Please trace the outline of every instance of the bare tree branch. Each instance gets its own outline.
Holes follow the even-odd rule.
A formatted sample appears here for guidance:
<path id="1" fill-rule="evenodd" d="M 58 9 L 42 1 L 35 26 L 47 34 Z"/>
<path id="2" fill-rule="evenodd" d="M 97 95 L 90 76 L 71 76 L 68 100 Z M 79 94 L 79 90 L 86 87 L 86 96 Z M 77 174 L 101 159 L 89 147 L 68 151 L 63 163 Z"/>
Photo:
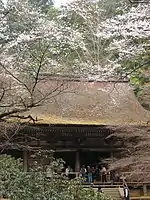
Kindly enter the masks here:
<path id="1" fill-rule="evenodd" d="M 5 94 L 5 90 L 6 89 L 2 88 L 2 93 L 0 97 L 0 102 L 1 102 Z"/>
<path id="2" fill-rule="evenodd" d="M 18 78 L 11 72 L 7 69 L 7 65 L 5 68 L 5 65 L 0 62 L 0 66 L 12 77 L 22 85 L 26 88 L 29 93 L 31 94 L 31 92 L 27 85 L 22 81 Z"/>
<path id="3" fill-rule="evenodd" d="M 41 56 L 38 69 L 36 73 L 35 80 L 35 81 L 32 88 L 31 93 L 32 95 L 34 91 L 39 79 L 39 75 L 40 71 L 41 70 L 45 55 L 49 47 L 49 45 L 48 45 L 43 52 Z"/>

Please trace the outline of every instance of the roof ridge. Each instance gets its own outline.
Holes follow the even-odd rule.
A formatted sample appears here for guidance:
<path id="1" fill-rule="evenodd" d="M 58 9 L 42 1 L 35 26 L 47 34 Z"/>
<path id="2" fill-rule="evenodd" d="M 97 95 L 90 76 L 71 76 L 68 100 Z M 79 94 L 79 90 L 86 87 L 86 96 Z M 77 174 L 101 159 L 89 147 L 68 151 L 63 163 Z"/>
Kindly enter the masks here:
<path id="1" fill-rule="evenodd" d="M 115 78 L 106 80 L 100 79 L 102 80 L 98 79 L 91 78 L 93 79 L 91 79 L 83 77 L 71 75 L 67 76 L 69 75 L 65 76 L 67 75 L 54 75 L 46 73 L 42 73 L 40 76 L 40 79 L 45 79 L 45 78 L 49 80 L 53 80 L 64 81 L 62 80 L 66 81 L 81 82 L 119 82 L 117 83 L 122 82 L 129 82 L 129 79 L 115 79 Z"/>

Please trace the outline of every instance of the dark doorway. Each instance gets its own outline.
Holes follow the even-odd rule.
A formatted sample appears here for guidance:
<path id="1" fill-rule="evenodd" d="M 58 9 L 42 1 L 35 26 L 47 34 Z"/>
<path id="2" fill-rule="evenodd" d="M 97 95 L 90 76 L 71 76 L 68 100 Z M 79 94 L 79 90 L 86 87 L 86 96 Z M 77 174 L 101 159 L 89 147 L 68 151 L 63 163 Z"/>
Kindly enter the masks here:
<path id="1" fill-rule="evenodd" d="M 102 166 L 104 165 L 103 160 L 107 158 L 110 158 L 110 152 L 105 152 L 89 151 L 81 151 L 79 152 L 80 160 L 80 166 L 84 165 L 86 166 L 91 165 L 89 166 L 94 166 L 98 165 Z M 65 167 L 69 165 L 73 170 L 73 171 L 75 170 L 76 156 L 76 152 L 56 152 L 55 151 L 54 156 L 57 160 L 57 158 L 62 158 L 65 162 Z"/>
<path id="2" fill-rule="evenodd" d="M 80 155 L 80 159 L 81 165 L 85 165 L 88 166 L 88 165 L 92 166 L 96 166 L 98 164 L 102 165 L 104 159 L 108 158 L 110 157 L 110 153 L 108 152 L 103 152 L 91 151 L 87 151 L 85 152 L 81 152 Z"/>
<path id="3" fill-rule="evenodd" d="M 11 156 L 17 159 L 20 158 L 24 159 L 23 158 L 23 152 L 22 151 L 11 149 L 13 150 L 5 150 L 2 152 L 0 153 L 2 154 L 6 154 Z"/>
<path id="4" fill-rule="evenodd" d="M 70 166 L 73 170 L 74 172 L 75 168 L 76 156 L 76 152 L 56 152 L 55 151 L 54 156 L 56 159 L 59 158 L 63 159 L 65 162 L 65 167 L 68 166 Z"/>

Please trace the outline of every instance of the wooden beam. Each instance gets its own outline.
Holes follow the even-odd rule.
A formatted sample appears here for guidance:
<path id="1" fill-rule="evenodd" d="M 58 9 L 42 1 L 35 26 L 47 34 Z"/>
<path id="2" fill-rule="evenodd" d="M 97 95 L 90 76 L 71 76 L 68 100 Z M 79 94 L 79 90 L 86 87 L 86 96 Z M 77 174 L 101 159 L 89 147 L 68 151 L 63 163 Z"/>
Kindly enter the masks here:
<path id="1" fill-rule="evenodd" d="M 55 150 L 53 151 L 55 152 L 76 152 L 76 149 L 57 149 Z"/>
<path id="2" fill-rule="evenodd" d="M 113 149 L 113 150 L 109 148 L 81 148 L 82 151 L 86 151 L 97 152 L 109 152 L 113 151 L 113 152 L 117 151 L 121 151 L 123 149 L 119 148 Z"/>
<path id="3" fill-rule="evenodd" d="M 112 149 L 114 150 L 107 148 L 80 148 L 80 151 L 86 152 L 84 151 L 90 152 L 88 151 L 95 152 L 111 152 L 109 153 L 113 152 L 112 153 L 116 151 L 121 151 L 122 149 L 117 148 L 119 149 Z M 64 148 L 60 148 L 62 149 L 54 149 L 54 152 L 76 152 L 77 149 L 73 148 L 66 148 L 68 149 Z"/>

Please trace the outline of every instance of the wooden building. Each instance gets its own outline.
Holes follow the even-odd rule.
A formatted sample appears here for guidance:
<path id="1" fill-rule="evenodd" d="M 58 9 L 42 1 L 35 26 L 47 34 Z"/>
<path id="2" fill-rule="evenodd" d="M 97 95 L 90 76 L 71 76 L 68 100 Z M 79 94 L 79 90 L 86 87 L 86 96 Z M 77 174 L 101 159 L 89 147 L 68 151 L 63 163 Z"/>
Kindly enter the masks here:
<path id="1" fill-rule="evenodd" d="M 129 125 L 134 126 L 141 125 L 146 126 L 150 118 L 150 114 L 143 108 L 137 100 L 131 87 L 128 82 L 98 81 L 84 81 L 66 79 L 56 80 L 41 81 L 39 85 L 39 93 L 45 96 L 44 103 L 39 106 L 32 109 L 29 113 L 25 113 L 26 116 L 31 115 L 35 120 L 33 124 L 32 120 L 24 129 L 24 134 L 28 134 L 32 137 L 26 142 L 35 149 L 41 147 L 48 150 L 53 149 L 55 157 L 62 157 L 66 162 L 66 164 L 71 166 L 75 171 L 79 171 L 81 165 L 84 164 L 86 165 L 100 162 L 102 158 L 111 158 L 115 152 L 121 150 L 121 144 L 114 144 L 110 140 L 108 143 L 107 138 L 112 132 L 110 127 L 115 126 Z M 30 154 L 28 151 L 24 151 L 23 154 L 25 170 L 31 162 Z M 36 140 L 32 139 L 36 137 Z"/>

